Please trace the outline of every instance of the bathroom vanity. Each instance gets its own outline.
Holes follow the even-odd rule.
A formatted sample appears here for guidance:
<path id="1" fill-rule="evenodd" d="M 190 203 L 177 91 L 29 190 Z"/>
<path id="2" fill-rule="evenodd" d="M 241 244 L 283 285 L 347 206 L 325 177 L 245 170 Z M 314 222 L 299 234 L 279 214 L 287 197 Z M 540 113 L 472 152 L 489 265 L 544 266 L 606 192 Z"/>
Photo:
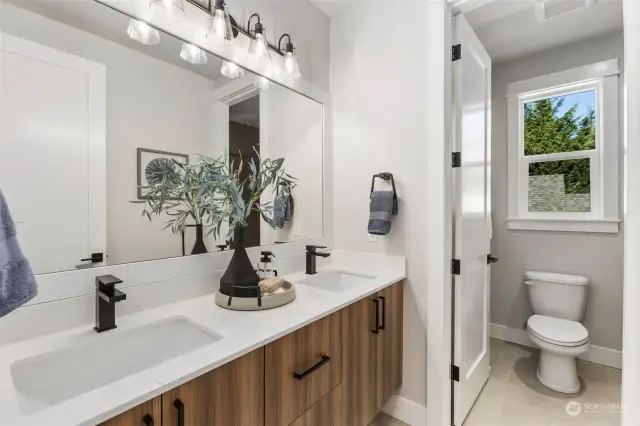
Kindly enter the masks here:
<path id="1" fill-rule="evenodd" d="M 402 378 L 402 337 L 403 283 L 399 282 L 365 298 L 198 377 L 103 423 L 109 426 L 163 425 L 168 426 L 318 426 L 367 425 L 400 385 Z"/>

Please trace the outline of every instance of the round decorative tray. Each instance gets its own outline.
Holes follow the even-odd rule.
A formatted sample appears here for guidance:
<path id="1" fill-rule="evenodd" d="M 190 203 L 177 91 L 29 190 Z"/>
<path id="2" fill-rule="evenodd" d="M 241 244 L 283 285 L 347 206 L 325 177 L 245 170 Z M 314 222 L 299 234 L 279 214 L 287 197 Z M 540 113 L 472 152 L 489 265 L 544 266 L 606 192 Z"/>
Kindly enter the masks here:
<path id="1" fill-rule="evenodd" d="M 232 310 L 243 311 L 255 311 L 273 309 L 287 304 L 293 301 L 296 297 L 296 293 L 295 288 L 292 283 L 285 281 L 281 288 L 284 292 L 274 293 L 265 293 L 259 300 L 257 297 L 247 298 L 233 297 L 227 296 L 218 292 L 215 295 L 216 304 L 223 308 Z"/>

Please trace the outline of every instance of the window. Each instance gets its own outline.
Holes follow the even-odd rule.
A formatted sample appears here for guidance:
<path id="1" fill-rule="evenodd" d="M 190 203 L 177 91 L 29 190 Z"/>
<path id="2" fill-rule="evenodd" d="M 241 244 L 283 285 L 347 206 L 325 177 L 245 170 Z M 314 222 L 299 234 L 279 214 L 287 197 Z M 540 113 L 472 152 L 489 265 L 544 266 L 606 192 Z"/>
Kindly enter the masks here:
<path id="1" fill-rule="evenodd" d="M 508 106 L 509 120 L 509 209 L 508 228 L 513 229 L 594 232 L 617 232 L 619 227 L 618 208 L 618 60 L 613 60 L 509 84 Z"/>

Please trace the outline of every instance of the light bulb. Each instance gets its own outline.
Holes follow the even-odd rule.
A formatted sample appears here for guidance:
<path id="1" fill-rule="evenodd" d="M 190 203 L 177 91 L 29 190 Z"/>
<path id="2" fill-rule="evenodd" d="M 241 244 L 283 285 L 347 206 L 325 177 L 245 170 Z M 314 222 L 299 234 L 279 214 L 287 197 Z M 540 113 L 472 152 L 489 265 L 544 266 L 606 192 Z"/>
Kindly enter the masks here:
<path id="1" fill-rule="evenodd" d="M 261 76 L 257 76 L 254 85 L 257 88 L 261 90 L 268 90 L 270 86 L 271 82 L 265 77 Z"/>
<path id="2" fill-rule="evenodd" d="M 160 13 L 165 15 L 174 21 L 180 21 L 185 19 L 186 15 L 184 7 L 183 0 L 151 0 L 149 6 L 152 10 L 154 14 L 156 13 Z"/>
<path id="3" fill-rule="evenodd" d="M 266 38 L 264 34 L 264 30 L 263 26 L 258 22 L 255 27 L 255 38 L 252 38 L 251 41 L 247 57 L 248 60 L 253 62 L 266 61 L 269 65 L 271 62 L 271 58 L 269 49 Z"/>
<path id="4" fill-rule="evenodd" d="M 180 55 L 181 58 L 187 62 L 194 64 L 206 64 L 208 59 L 206 54 L 203 50 L 196 46 L 192 44 L 188 43 L 183 43 Z"/>
<path id="5" fill-rule="evenodd" d="M 232 28 L 229 16 L 223 9 L 217 8 L 213 12 L 211 20 L 211 27 L 209 33 L 207 33 L 207 38 L 211 40 L 227 43 L 231 43 L 234 39 L 233 34 L 233 28 Z"/>
<path id="6" fill-rule="evenodd" d="M 224 61 L 222 66 L 221 73 L 224 76 L 231 79 L 236 79 L 244 75 L 244 70 L 236 64 L 232 62 Z"/>
<path id="7" fill-rule="evenodd" d="M 298 62 L 296 56 L 294 52 L 286 52 L 284 58 L 284 67 L 287 74 L 288 74 L 293 78 L 299 78 L 301 75 L 299 68 Z"/>
<path id="8" fill-rule="evenodd" d="M 135 40 L 146 45 L 157 45 L 160 41 L 160 35 L 158 30 L 150 26 L 148 23 L 131 18 L 129 22 L 127 33 L 131 39 Z"/>

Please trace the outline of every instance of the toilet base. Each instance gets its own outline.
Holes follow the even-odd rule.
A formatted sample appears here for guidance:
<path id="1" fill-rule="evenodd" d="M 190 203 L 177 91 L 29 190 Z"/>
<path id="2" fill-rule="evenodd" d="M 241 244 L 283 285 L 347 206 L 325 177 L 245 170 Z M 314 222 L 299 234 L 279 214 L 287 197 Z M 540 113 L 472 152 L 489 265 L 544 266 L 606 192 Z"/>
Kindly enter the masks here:
<path id="1" fill-rule="evenodd" d="M 547 350 L 541 349 L 540 355 L 540 359 L 537 372 L 537 378 L 539 382 L 548 388 L 561 393 L 570 394 L 578 393 L 581 388 L 576 365 L 576 358 L 570 355 L 553 353 Z"/>

